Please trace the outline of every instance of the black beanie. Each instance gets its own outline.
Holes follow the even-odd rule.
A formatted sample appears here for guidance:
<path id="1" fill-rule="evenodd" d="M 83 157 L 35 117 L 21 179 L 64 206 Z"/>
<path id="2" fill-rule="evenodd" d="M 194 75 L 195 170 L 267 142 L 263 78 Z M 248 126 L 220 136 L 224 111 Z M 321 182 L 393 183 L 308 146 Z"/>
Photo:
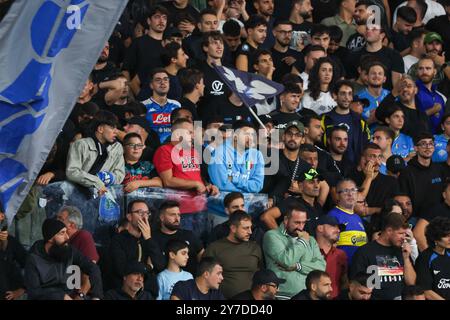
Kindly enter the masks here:
<path id="1" fill-rule="evenodd" d="M 61 229 L 65 228 L 65 224 L 62 222 L 58 220 L 54 219 L 46 219 L 43 224 L 42 227 L 42 232 L 44 241 L 47 242 L 57 234 Z"/>

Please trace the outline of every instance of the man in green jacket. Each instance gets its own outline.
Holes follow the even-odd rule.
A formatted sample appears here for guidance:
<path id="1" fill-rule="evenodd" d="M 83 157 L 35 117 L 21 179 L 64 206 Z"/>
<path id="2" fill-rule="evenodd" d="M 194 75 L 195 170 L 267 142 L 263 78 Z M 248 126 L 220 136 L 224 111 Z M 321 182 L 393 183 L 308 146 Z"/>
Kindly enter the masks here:
<path id="1" fill-rule="evenodd" d="M 320 270 L 325 271 L 326 263 L 322 255 L 315 239 L 304 230 L 307 219 L 307 214 L 305 208 L 299 205 L 292 205 L 288 210 L 283 221 L 278 228 L 267 232 L 264 237 L 263 244 L 263 249 L 265 256 L 267 268 L 275 272 L 277 276 L 286 280 L 285 284 L 280 284 L 279 290 L 277 298 L 281 300 L 289 299 L 293 296 L 306 288 L 305 283 L 306 278 L 309 273 L 314 270 Z"/>

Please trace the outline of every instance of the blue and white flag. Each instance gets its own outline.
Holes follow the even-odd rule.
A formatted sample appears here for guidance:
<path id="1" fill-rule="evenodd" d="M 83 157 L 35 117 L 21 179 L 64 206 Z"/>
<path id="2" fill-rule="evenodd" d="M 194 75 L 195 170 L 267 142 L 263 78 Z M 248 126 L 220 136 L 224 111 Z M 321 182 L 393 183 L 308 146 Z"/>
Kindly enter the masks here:
<path id="1" fill-rule="evenodd" d="M 214 65 L 214 66 L 220 77 L 235 94 L 239 96 L 239 97 L 247 107 L 251 107 L 258 103 L 275 96 L 279 94 L 284 90 L 284 86 L 276 82 L 267 79 L 263 76 L 234 69 L 222 66 Z"/>
<path id="2" fill-rule="evenodd" d="M 0 25 L 0 188 L 0 200 L 3 204 L 10 224 L 45 161 L 50 150 L 69 115 L 101 51 L 112 32 L 126 5 L 127 0 L 15 0 Z"/>

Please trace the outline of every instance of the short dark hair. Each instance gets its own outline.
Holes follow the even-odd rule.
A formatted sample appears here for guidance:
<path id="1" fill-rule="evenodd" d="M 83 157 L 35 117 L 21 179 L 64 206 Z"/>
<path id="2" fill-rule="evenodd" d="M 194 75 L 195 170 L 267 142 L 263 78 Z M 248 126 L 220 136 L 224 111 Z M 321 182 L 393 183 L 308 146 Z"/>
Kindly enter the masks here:
<path id="1" fill-rule="evenodd" d="M 173 253 L 176 254 L 181 250 L 189 247 L 188 243 L 185 241 L 177 239 L 172 239 L 168 241 L 166 246 L 165 251 L 167 258 L 169 258 L 169 253 Z"/>
<path id="2" fill-rule="evenodd" d="M 301 144 L 299 148 L 299 153 L 308 152 L 318 153 L 318 149 L 313 145 L 312 144 L 304 143 L 305 144 Z"/>
<path id="3" fill-rule="evenodd" d="M 390 138 L 393 142 L 395 138 L 395 134 L 394 131 L 390 128 L 386 126 L 378 126 L 374 131 L 374 133 L 379 131 L 382 132 L 389 138 Z"/>
<path id="4" fill-rule="evenodd" d="M 230 192 L 225 196 L 223 202 L 226 209 L 231 203 L 232 202 L 237 199 L 244 199 L 244 195 L 240 192 Z"/>
<path id="5" fill-rule="evenodd" d="M 329 139 L 332 139 L 332 137 L 334 133 L 334 132 L 341 131 L 346 132 L 348 135 L 348 131 L 346 127 L 344 126 L 335 126 L 331 127 L 328 131 L 327 129 L 327 137 L 328 135 Z"/>
<path id="6" fill-rule="evenodd" d="M 370 149 L 379 150 L 381 151 L 381 147 L 378 145 L 372 142 L 369 142 L 363 149 L 362 155 L 363 153 L 363 156 L 366 152 L 366 151 Z"/>
<path id="7" fill-rule="evenodd" d="M 159 209 L 159 213 L 161 214 L 168 209 L 176 207 L 180 208 L 180 204 L 178 201 L 172 200 L 164 200 L 160 205 L 158 209 Z"/>
<path id="8" fill-rule="evenodd" d="M 142 203 L 146 204 L 146 205 L 149 209 L 150 211 L 150 207 L 149 205 L 145 199 L 135 199 L 133 200 L 129 202 L 128 201 L 127 208 L 127 214 L 130 213 L 131 213 L 133 206 L 137 203 Z"/>
<path id="9" fill-rule="evenodd" d="M 292 93 L 297 94 L 301 94 L 301 91 L 297 84 L 293 83 L 285 83 L 284 85 L 284 89 L 282 93 L 283 94 Z"/>
<path id="10" fill-rule="evenodd" d="M 364 71 L 368 73 L 369 73 L 370 69 L 375 66 L 380 66 L 383 70 L 385 75 L 386 75 L 386 71 L 387 69 L 385 65 L 380 61 L 379 60 L 375 60 L 368 63 L 363 66 Z"/>
<path id="11" fill-rule="evenodd" d="M 304 81 L 303 80 L 299 75 L 291 73 L 284 74 L 281 80 L 281 84 L 285 85 L 287 83 L 292 83 L 296 84 L 301 83 L 303 86 Z"/>
<path id="12" fill-rule="evenodd" d="M 422 38 L 422 36 L 428 32 L 425 28 L 414 28 L 408 35 L 408 37 L 410 41 L 410 46 L 416 40 Z"/>
<path id="13" fill-rule="evenodd" d="M 321 51 L 325 53 L 326 53 L 326 51 L 322 46 L 318 45 L 308 45 L 304 50 L 304 56 L 306 56 L 310 54 L 312 52 L 317 51 Z"/>
<path id="14" fill-rule="evenodd" d="M 205 8 L 201 10 L 199 14 L 200 20 L 201 20 L 204 15 L 212 15 L 217 16 L 217 15 L 216 11 L 212 8 Z"/>
<path id="15" fill-rule="evenodd" d="M 402 291 L 402 300 L 411 300 L 409 299 L 416 297 L 414 296 L 424 295 L 424 291 L 421 287 L 414 285 L 405 285 Z"/>
<path id="16" fill-rule="evenodd" d="M 341 87 L 346 86 L 350 87 L 352 89 L 352 93 L 354 90 L 353 83 L 351 81 L 347 80 L 338 80 L 334 86 L 333 89 L 333 93 L 337 95 Z"/>
<path id="17" fill-rule="evenodd" d="M 228 19 L 224 24 L 222 30 L 223 28 L 223 33 L 225 36 L 229 36 L 234 37 L 240 36 L 241 32 L 241 27 L 238 22 L 233 19 Z"/>
<path id="18" fill-rule="evenodd" d="M 254 29 L 261 25 L 267 27 L 267 22 L 264 17 L 258 14 L 253 14 L 255 15 L 251 15 L 249 18 L 245 23 L 245 28 L 246 30 L 250 29 Z"/>
<path id="19" fill-rule="evenodd" d="M 384 231 L 390 228 L 394 230 L 404 229 L 408 229 L 410 227 L 409 226 L 403 215 L 401 215 L 397 213 L 392 212 L 387 214 L 382 218 L 381 223 L 381 231 Z"/>
<path id="20" fill-rule="evenodd" d="M 272 52 L 266 49 L 257 49 L 253 55 L 254 60 L 254 64 L 260 63 L 259 62 L 259 60 L 260 56 L 265 55 L 270 55 L 272 57 Z"/>
<path id="21" fill-rule="evenodd" d="M 356 3 L 355 8 L 359 6 L 363 5 L 367 7 L 371 6 L 374 3 L 370 0 L 360 0 Z"/>
<path id="22" fill-rule="evenodd" d="M 293 26 L 293 23 L 288 20 L 282 20 L 278 19 L 274 21 L 273 28 L 274 30 L 277 26 L 282 25 L 288 25 Z"/>
<path id="23" fill-rule="evenodd" d="M 147 17 L 150 18 L 154 15 L 158 13 L 163 14 L 169 16 L 169 12 L 164 6 L 160 5 L 156 5 L 149 8 L 148 13 Z"/>
<path id="24" fill-rule="evenodd" d="M 163 68 L 157 67 L 159 68 L 155 68 L 152 70 L 151 71 L 149 76 L 150 82 L 153 81 L 154 76 L 159 73 L 164 73 L 168 76 L 169 76 L 168 72 Z"/>
<path id="25" fill-rule="evenodd" d="M 201 276 L 202 275 L 206 272 L 211 272 L 214 268 L 217 265 L 221 265 L 219 261 L 212 257 L 203 257 L 199 263 L 198 265 L 197 272 L 197 276 Z"/>
<path id="26" fill-rule="evenodd" d="M 355 274 L 350 276 L 349 278 L 349 282 L 359 284 L 359 285 L 367 287 L 370 275 L 364 272 L 359 272 Z"/>
<path id="27" fill-rule="evenodd" d="M 401 18 L 404 20 L 408 23 L 413 24 L 416 22 L 417 18 L 417 14 L 415 10 L 411 7 L 407 6 L 403 6 L 403 7 L 398 8 L 397 13 L 397 18 Z"/>
<path id="28" fill-rule="evenodd" d="M 141 140 L 142 143 L 142 137 L 138 134 L 134 132 L 129 132 L 131 133 L 126 134 L 124 138 L 123 139 L 123 143 L 124 145 L 129 142 L 132 138 L 137 138 Z"/>
<path id="29" fill-rule="evenodd" d="M 310 292 L 312 288 L 312 284 L 320 280 L 321 277 L 326 277 L 330 278 L 330 276 L 327 272 L 320 270 L 314 270 L 310 272 L 309 273 L 306 278 L 305 282 L 306 288 Z"/>
<path id="30" fill-rule="evenodd" d="M 329 31 L 330 39 L 338 43 L 342 40 L 343 36 L 343 32 L 341 28 L 336 25 L 333 25 L 328 27 Z"/>
<path id="31" fill-rule="evenodd" d="M 115 128 L 119 127 L 119 122 L 117 116 L 111 112 L 106 110 L 99 110 L 95 115 L 93 119 L 94 129 L 96 130 L 99 126 L 103 125 L 107 125 Z"/>
<path id="32" fill-rule="evenodd" d="M 314 24 L 311 29 L 311 37 L 318 36 L 316 35 L 322 36 L 320 35 L 326 34 L 330 35 L 330 32 L 328 27 L 322 24 Z"/>
<path id="33" fill-rule="evenodd" d="M 251 222 L 252 218 L 251 215 L 242 210 L 238 210 L 229 215 L 229 223 L 230 227 L 232 225 L 236 227 L 238 227 L 239 226 L 241 221 L 246 220 L 250 220 Z"/>
<path id="34" fill-rule="evenodd" d="M 292 217 L 294 211 L 296 211 L 305 212 L 307 216 L 307 212 L 306 207 L 300 204 L 296 204 L 292 203 L 294 204 L 290 204 L 287 208 L 285 216 L 288 220 L 289 219 Z"/>
<path id="35" fill-rule="evenodd" d="M 435 242 L 449 235 L 450 235 L 450 218 L 446 217 L 439 216 L 434 218 L 433 218 L 427 226 L 425 230 L 425 234 L 428 245 L 432 248 L 436 247 L 435 246 Z"/>
<path id="36" fill-rule="evenodd" d="M 178 51 L 182 48 L 180 44 L 176 42 L 169 42 L 164 48 L 162 53 L 160 57 L 162 63 L 164 67 L 168 66 L 172 63 L 172 59 L 177 59 L 178 55 Z"/>
<path id="37" fill-rule="evenodd" d="M 309 127 L 311 123 L 312 120 L 316 120 L 321 121 L 322 119 L 319 115 L 315 114 L 308 114 L 303 117 L 301 122 L 303 123 L 305 127 Z"/>
<path id="38" fill-rule="evenodd" d="M 200 71 L 196 69 L 190 68 L 182 68 L 177 74 L 177 76 L 179 80 L 182 90 L 183 94 L 185 94 L 190 93 L 194 91 L 196 85 L 200 83 L 201 79 L 205 78 L 204 77 L 203 73 Z"/>
<path id="39" fill-rule="evenodd" d="M 357 187 L 359 186 L 357 184 L 354 180 L 350 178 L 343 178 L 339 180 L 336 185 L 336 191 L 339 191 L 340 188 L 343 183 L 348 182 L 349 182 L 353 184 Z"/>
<path id="40" fill-rule="evenodd" d="M 434 137 L 431 133 L 427 132 L 421 132 L 419 133 L 413 137 L 413 141 L 415 146 L 417 146 L 421 140 L 428 139 L 432 139 L 434 142 Z"/>
<path id="41" fill-rule="evenodd" d="M 171 123 L 175 123 L 178 119 L 182 119 L 178 117 L 180 117 L 180 113 L 183 111 L 187 111 L 192 114 L 191 110 L 188 109 L 183 107 L 179 107 L 181 108 L 176 108 L 173 110 L 172 110 L 170 118 L 171 119 Z"/>

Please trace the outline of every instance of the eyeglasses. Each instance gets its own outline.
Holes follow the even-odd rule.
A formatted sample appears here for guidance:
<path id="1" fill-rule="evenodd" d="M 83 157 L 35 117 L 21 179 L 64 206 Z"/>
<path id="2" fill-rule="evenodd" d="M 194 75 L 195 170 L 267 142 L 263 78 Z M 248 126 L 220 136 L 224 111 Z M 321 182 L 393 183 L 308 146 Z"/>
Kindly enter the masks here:
<path id="1" fill-rule="evenodd" d="M 344 193 L 349 194 L 353 194 L 358 192 L 358 189 L 356 188 L 353 188 L 349 189 L 343 189 L 337 192 L 339 194 Z"/>
<path id="2" fill-rule="evenodd" d="M 163 82 L 169 82 L 169 77 L 165 77 L 163 78 L 159 78 L 153 79 L 153 82 L 155 82 L 159 84 L 161 84 Z"/>
<path id="3" fill-rule="evenodd" d="M 288 131 L 284 134 L 286 134 L 286 136 L 290 137 L 294 137 L 299 138 L 304 137 L 304 134 L 300 132 L 292 133 L 294 132 Z"/>
<path id="4" fill-rule="evenodd" d="M 125 145 L 125 146 L 135 149 L 142 149 L 146 146 L 143 144 L 137 144 L 129 143 Z"/>
<path id="5" fill-rule="evenodd" d="M 430 148 L 434 147 L 434 143 L 432 142 L 420 142 L 422 143 L 418 143 L 417 146 L 424 148 Z"/>
<path id="6" fill-rule="evenodd" d="M 150 216 L 151 214 L 151 212 L 150 211 L 136 210 L 135 211 L 131 211 L 131 213 L 134 213 L 140 215 L 142 217 L 146 216 Z"/>

